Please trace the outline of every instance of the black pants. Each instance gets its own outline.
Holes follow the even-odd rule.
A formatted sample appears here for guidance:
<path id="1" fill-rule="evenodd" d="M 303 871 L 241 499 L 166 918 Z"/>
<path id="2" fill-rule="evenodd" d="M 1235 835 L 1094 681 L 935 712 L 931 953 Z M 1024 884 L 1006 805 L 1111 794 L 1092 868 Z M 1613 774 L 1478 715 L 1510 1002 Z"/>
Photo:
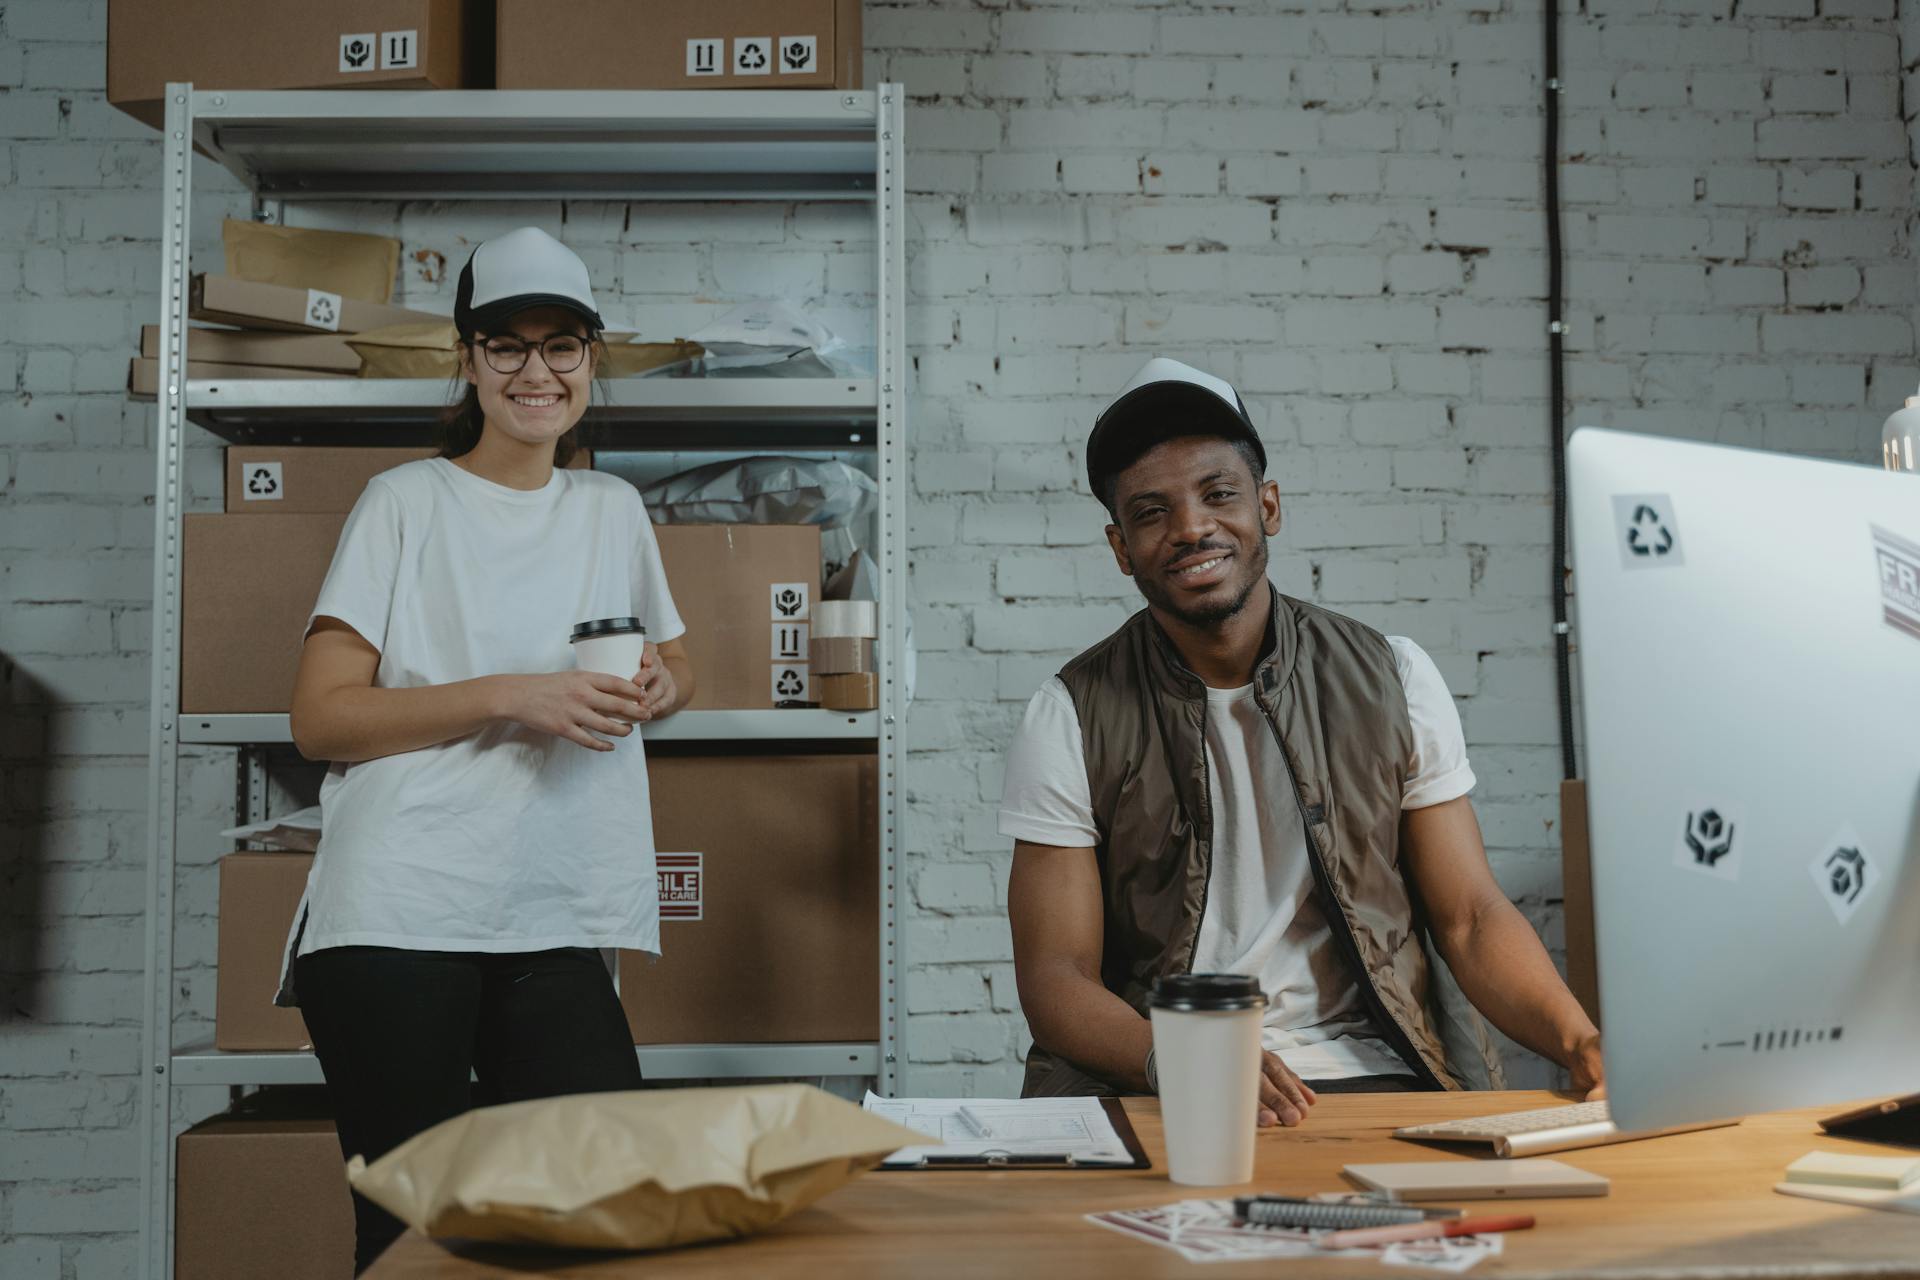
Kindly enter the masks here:
<path id="1" fill-rule="evenodd" d="M 1411 1075 L 1374 1075 L 1302 1081 L 1317 1093 L 1358 1093 L 1431 1091 L 1433 1087 L 1420 1077 Z"/>
<path id="2" fill-rule="evenodd" d="M 558 1095 L 639 1088 L 642 1078 L 625 1017 L 599 952 L 582 948 L 507 954 L 431 952 L 371 947 L 342 947 L 313 952 L 296 960 L 295 980 L 302 1011 L 335 1108 L 343 1157 L 362 1155 L 370 1162 L 427 1128 L 474 1107 Z M 356 1276 L 405 1230 L 399 1220 L 355 1193 Z"/>

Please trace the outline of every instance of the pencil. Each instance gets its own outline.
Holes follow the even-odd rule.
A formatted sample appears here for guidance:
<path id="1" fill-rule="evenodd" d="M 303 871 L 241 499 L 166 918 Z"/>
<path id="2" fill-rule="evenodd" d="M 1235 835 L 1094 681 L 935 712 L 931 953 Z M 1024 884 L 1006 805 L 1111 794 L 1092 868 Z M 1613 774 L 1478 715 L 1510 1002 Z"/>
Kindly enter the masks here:
<path id="1" fill-rule="evenodd" d="M 1315 1240 L 1316 1246 L 1323 1249 L 1340 1249 L 1448 1237 L 1510 1231 L 1532 1228 L 1536 1222 L 1532 1215 L 1503 1216 L 1446 1220 L 1336 1231 Z"/>

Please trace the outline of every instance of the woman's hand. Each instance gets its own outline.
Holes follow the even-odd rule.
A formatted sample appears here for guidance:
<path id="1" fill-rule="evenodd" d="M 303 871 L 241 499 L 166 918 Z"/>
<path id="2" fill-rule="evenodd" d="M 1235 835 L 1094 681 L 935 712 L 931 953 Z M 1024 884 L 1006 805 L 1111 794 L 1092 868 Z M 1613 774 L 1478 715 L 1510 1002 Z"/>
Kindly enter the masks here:
<path id="1" fill-rule="evenodd" d="M 504 677 L 502 717 L 532 729 L 561 737 L 593 750 L 612 751 L 615 744 L 595 734 L 623 738 L 633 733 L 635 722 L 651 717 L 644 707 L 646 696 L 636 682 L 599 672 L 577 670 L 564 672 Z"/>
<path id="2" fill-rule="evenodd" d="M 636 718 L 646 721 L 668 714 L 674 709 L 678 695 L 677 685 L 671 672 L 661 659 L 656 645 L 648 641 L 644 646 L 641 666 L 633 681 L 642 692 L 642 714 Z"/>

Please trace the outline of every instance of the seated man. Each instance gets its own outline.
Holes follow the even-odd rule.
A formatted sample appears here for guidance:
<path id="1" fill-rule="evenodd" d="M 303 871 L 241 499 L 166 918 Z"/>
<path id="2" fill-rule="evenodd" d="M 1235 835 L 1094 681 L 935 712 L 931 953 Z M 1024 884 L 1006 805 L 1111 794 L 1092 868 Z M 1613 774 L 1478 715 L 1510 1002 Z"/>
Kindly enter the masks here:
<path id="1" fill-rule="evenodd" d="M 1000 832 L 1017 840 L 1008 899 L 1019 991 L 1034 1039 L 1023 1092 L 1029 1096 L 1141 1093 L 1157 1088 L 1146 1000 L 1157 977 L 1186 971 L 1252 974 L 1267 993 L 1258 1122 L 1298 1124 L 1320 1092 L 1437 1089 L 1499 1079 L 1491 1039 L 1468 1010 L 1478 1045 L 1449 1052 L 1427 935 L 1474 1005 L 1507 1035 L 1569 1069 L 1575 1088 L 1601 1097 L 1599 1034 L 1563 983 L 1535 933 L 1493 879 L 1467 793 L 1474 784 L 1453 699 L 1430 658 L 1416 644 L 1279 593 L 1267 580 L 1268 540 L 1282 525 L 1278 484 L 1265 478 L 1266 454 L 1235 390 L 1223 380 L 1163 357 L 1150 361 L 1099 418 L 1086 446 L 1089 482 L 1113 521 L 1105 529 L 1121 573 L 1131 576 L 1148 604 L 1110 636 L 1070 661 L 1033 696 L 1007 762 Z"/>

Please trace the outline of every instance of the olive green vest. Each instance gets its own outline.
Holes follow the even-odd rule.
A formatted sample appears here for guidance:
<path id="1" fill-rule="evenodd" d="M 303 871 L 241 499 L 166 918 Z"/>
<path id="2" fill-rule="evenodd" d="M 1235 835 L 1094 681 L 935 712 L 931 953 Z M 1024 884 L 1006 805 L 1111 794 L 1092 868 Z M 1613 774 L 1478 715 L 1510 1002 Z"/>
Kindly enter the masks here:
<path id="1" fill-rule="evenodd" d="M 1398 860 L 1401 802 L 1414 748 L 1405 696 L 1387 639 L 1358 622 L 1275 592 L 1268 644 L 1254 674 L 1256 702 L 1274 729 L 1305 821 L 1310 864 L 1334 940 L 1381 1035 L 1414 1075 L 1436 1088 L 1499 1087 L 1503 1080 L 1493 1040 L 1437 960 L 1429 962 L 1422 912 Z M 1096 851 L 1104 898 L 1103 983 L 1141 1013 L 1157 977 L 1190 971 L 1206 901 L 1212 855 L 1212 820 L 1204 744 L 1205 686 L 1144 609 L 1108 638 L 1071 661 L 1059 672 L 1078 712 L 1098 840 Z M 1024 1092 L 1029 1096 L 1115 1092 L 1113 1086 L 1036 1047 L 1029 1055 Z"/>

